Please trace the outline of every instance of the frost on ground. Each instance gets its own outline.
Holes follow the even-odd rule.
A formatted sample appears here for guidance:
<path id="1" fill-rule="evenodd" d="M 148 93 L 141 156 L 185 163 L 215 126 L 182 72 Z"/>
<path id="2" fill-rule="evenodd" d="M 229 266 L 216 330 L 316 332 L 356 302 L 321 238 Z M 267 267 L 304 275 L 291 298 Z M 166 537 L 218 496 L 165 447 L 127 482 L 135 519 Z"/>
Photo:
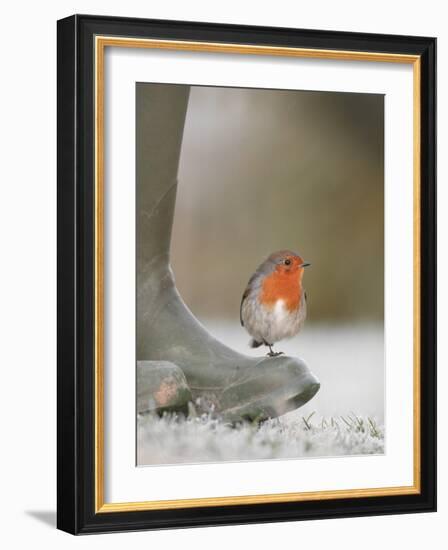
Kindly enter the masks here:
<path id="1" fill-rule="evenodd" d="M 334 418 L 318 418 L 313 414 L 306 417 L 294 415 L 268 421 L 259 426 L 248 423 L 232 426 L 206 416 L 186 419 L 182 417 L 168 416 L 161 418 L 149 415 L 138 417 L 138 465 L 232 461 L 318 457 L 349 455 L 380 454 L 384 453 L 384 430 L 371 418 L 358 416 L 351 414 Z"/>
<path id="2" fill-rule="evenodd" d="M 384 337 L 382 325 L 359 324 L 355 326 L 307 325 L 297 338 L 280 343 L 278 349 L 291 356 L 301 357 L 321 382 L 320 390 L 312 400 L 299 409 L 277 419 L 269 421 L 259 427 L 249 424 L 233 427 L 206 417 L 187 419 L 143 417 L 138 418 L 138 463 L 142 465 L 231 461 L 372 454 L 384 453 Z M 205 325 L 215 337 L 239 352 L 256 357 L 266 352 L 248 348 L 248 335 L 239 324 L 205 320 Z"/>

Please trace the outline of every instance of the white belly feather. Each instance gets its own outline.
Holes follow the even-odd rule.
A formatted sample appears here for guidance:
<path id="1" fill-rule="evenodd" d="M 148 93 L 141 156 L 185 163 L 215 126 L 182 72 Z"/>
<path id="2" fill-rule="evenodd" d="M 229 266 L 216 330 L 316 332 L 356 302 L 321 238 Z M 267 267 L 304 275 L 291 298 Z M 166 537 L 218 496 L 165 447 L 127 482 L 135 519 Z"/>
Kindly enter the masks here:
<path id="1" fill-rule="evenodd" d="M 279 299 L 275 304 L 272 315 L 273 318 L 270 324 L 270 335 L 271 339 L 268 341 L 276 342 L 280 340 L 294 336 L 300 330 L 300 323 L 299 316 L 297 311 L 293 312 L 288 311 L 285 305 L 285 300 Z"/>
<path id="2" fill-rule="evenodd" d="M 272 344 L 281 340 L 293 337 L 300 331 L 306 316 L 306 302 L 303 295 L 298 309 L 292 312 L 287 309 L 283 299 L 277 300 L 273 308 L 269 309 L 265 308 L 255 308 L 252 300 L 247 300 L 243 307 L 243 314 L 244 326 L 256 341 Z"/>

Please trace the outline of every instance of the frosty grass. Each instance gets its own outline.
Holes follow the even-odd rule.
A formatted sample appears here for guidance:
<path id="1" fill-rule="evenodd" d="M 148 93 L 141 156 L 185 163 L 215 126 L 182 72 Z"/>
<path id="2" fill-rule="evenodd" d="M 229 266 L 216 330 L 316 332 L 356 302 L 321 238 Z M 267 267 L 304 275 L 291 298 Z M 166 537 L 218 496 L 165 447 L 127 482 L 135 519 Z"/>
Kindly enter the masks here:
<path id="1" fill-rule="evenodd" d="M 245 423 L 233 426 L 205 415 L 187 419 L 173 415 L 166 415 L 161 418 L 151 415 L 139 416 L 137 425 L 138 439 L 138 465 L 252 460 L 374 454 L 382 454 L 384 450 L 384 430 L 374 419 L 351 414 L 330 418 L 319 418 L 313 413 L 308 416 L 288 415 L 282 418 L 270 420 L 259 426 L 253 424 Z"/>

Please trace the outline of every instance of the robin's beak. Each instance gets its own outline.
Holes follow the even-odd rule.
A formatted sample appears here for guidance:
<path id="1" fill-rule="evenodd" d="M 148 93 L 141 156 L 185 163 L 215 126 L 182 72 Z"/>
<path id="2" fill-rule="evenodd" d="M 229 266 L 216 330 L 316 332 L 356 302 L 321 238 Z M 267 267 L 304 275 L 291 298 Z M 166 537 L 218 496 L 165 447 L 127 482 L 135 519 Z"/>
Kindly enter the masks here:
<path id="1" fill-rule="evenodd" d="M 312 263 L 306 262 L 302 263 L 299 267 L 304 268 L 312 265 L 310 264 Z"/>

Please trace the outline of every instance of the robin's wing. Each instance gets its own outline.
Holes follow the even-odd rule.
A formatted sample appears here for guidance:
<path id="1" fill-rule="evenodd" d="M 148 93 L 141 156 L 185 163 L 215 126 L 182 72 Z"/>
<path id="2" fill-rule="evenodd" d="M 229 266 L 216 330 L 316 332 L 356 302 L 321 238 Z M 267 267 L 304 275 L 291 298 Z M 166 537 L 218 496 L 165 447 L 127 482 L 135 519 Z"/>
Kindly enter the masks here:
<path id="1" fill-rule="evenodd" d="M 255 272 L 250 278 L 245 290 L 243 294 L 240 306 L 240 320 L 241 326 L 245 327 L 244 326 L 244 324 L 242 316 L 242 310 L 244 302 L 249 295 L 251 291 L 253 285 L 258 276 L 258 272 Z"/>
<path id="2" fill-rule="evenodd" d="M 270 274 L 273 270 L 274 264 L 268 260 L 267 260 L 261 264 L 255 272 L 250 278 L 243 294 L 240 306 L 240 321 L 242 326 L 244 327 L 244 323 L 242 315 L 243 304 L 250 294 L 259 292 L 262 285 L 262 282 L 265 276 Z"/>
<path id="3" fill-rule="evenodd" d="M 250 281 L 244 292 L 242 298 L 240 306 L 240 320 L 241 326 L 245 327 L 244 326 L 244 324 L 242 316 L 242 310 L 245 299 L 246 299 L 250 292 Z"/>

